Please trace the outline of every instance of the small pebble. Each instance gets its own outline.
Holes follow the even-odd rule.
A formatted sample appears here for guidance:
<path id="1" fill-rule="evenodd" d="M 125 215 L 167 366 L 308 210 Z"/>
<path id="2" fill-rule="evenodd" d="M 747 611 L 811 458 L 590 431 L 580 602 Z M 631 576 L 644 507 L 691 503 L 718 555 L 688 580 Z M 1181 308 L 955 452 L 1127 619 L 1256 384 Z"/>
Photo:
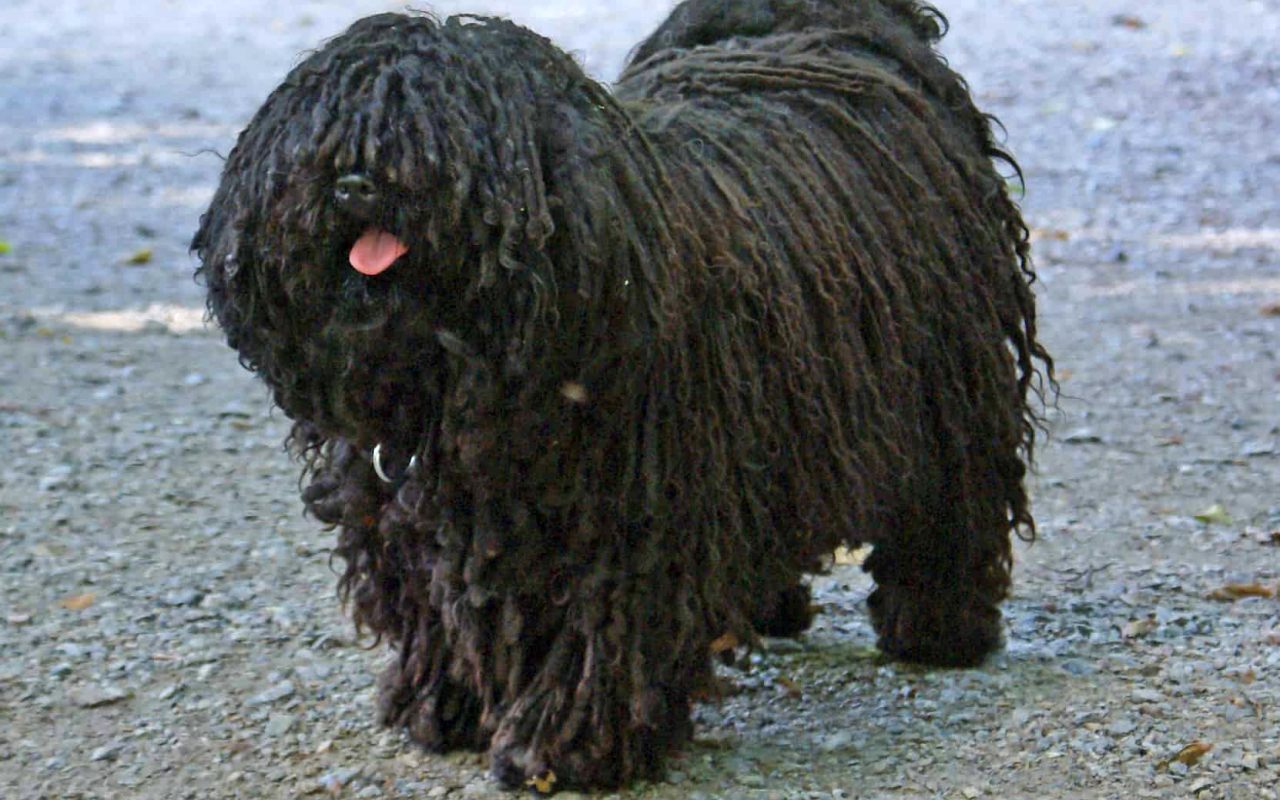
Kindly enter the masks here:
<path id="1" fill-rule="evenodd" d="M 269 688 L 257 694 L 252 696 L 245 701 L 247 705 L 254 706 L 271 704 L 290 697 L 294 694 L 295 690 L 294 684 L 290 681 L 286 680 L 276 684 Z"/>
<path id="2" fill-rule="evenodd" d="M 297 720 L 296 715 L 288 714 L 272 713 L 269 717 L 265 730 L 266 736 L 274 738 L 281 736 L 288 732 L 294 725 Z"/>
<path id="3" fill-rule="evenodd" d="M 114 704 L 130 697 L 132 693 L 125 689 L 108 685 L 96 685 L 77 688 L 71 692 L 71 699 L 74 704 L 82 708 L 96 708 Z"/>
<path id="4" fill-rule="evenodd" d="M 1114 722 L 1107 728 L 1107 732 L 1113 736 L 1124 736 L 1133 732 L 1137 728 L 1137 724 L 1132 718 L 1124 718 Z"/>
<path id="5" fill-rule="evenodd" d="M 196 605 L 203 597 L 202 593 L 193 589 L 186 589 L 167 593 L 161 599 L 162 604 L 171 607 L 175 607 Z"/>
<path id="6" fill-rule="evenodd" d="M 91 752 L 90 759 L 92 762 L 105 761 L 116 761 L 121 750 L 121 744 L 114 743 L 97 748 Z"/>

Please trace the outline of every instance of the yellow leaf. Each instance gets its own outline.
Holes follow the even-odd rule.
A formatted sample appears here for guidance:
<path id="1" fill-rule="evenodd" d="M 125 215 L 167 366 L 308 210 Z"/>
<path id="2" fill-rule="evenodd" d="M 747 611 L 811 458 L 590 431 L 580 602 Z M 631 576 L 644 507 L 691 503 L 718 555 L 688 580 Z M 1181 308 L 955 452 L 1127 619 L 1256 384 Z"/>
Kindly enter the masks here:
<path id="1" fill-rule="evenodd" d="M 81 611 L 91 606 L 96 601 L 96 595 L 92 593 L 86 593 L 63 598 L 58 604 L 65 609 L 73 611 Z"/>
<path id="2" fill-rule="evenodd" d="M 1032 241 L 1044 240 L 1063 241 L 1068 241 L 1071 236 L 1070 232 L 1066 230 L 1057 228 L 1036 228 L 1031 230 L 1030 235 Z"/>
<path id="3" fill-rule="evenodd" d="M 589 400 L 589 395 L 585 386 L 577 382 L 566 382 L 561 387 L 560 392 L 563 398 L 572 403 L 580 405 L 585 403 Z"/>
<path id="4" fill-rule="evenodd" d="M 778 676 L 776 680 L 777 685 L 783 689 L 786 696 L 793 699 L 800 699 L 803 695 L 803 691 L 795 681 L 784 676 Z"/>
<path id="5" fill-rule="evenodd" d="M 526 785 L 533 788 L 536 793 L 543 794 L 550 794 L 553 790 L 557 777 L 553 771 L 548 770 L 544 775 L 532 777 L 526 781 Z"/>
<path id="6" fill-rule="evenodd" d="M 1122 636 L 1127 639 L 1135 638 L 1139 638 L 1153 631 L 1158 626 L 1154 615 L 1151 615 L 1144 619 L 1130 621 L 1122 627 Z"/>
<path id="7" fill-rule="evenodd" d="M 731 632 L 727 632 L 711 642 L 710 647 L 712 654 L 718 654 L 733 650 L 739 645 L 739 641 L 735 635 Z"/>
<path id="8" fill-rule="evenodd" d="M 1184 747 L 1176 754 L 1172 760 L 1191 766 L 1197 763 L 1202 757 L 1213 749 L 1213 744 L 1201 741 L 1196 741 Z"/>
<path id="9" fill-rule="evenodd" d="M 143 265 L 151 262 L 153 258 L 153 250 L 150 247 L 142 248 L 134 252 L 126 261 L 127 264 L 134 265 Z"/>
<path id="10" fill-rule="evenodd" d="M 868 548 L 860 548 L 856 550 L 851 550 L 843 546 L 839 546 L 834 552 L 834 563 L 838 565 L 852 565 L 857 566 L 862 564 L 865 560 L 868 554 Z"/>
<path id="11" fill-rule="evenodd" d="M 1208 524 L 1228 524 L 1232 521 L 1230 516 L 1222 505 L 1216 503 L 1195 514 L 1194 518 L 1199 521 Z"/>

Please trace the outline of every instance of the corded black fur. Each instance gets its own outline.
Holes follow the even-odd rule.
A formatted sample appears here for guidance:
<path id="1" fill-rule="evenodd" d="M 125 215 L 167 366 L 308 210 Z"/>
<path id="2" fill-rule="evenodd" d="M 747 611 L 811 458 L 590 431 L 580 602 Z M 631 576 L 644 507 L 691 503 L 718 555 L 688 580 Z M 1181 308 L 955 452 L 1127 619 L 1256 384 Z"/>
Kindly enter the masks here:
<path id="1" fill-rule="evenodd" d="M 882 651 L 931 664 L 973 665 L 1000 643 L 999 602 L 1009 589 L 1010 533 L 1034 531 L 1022 482 L 1036 436 L 1030 400 L 1053 365 L 1037 340 L 1026 229 L 991 159 L 1005 160 L 961 81 L 931 49 L 946 23 L 934 9 L 906 0 L 689 0 L 637 49 L 612 95 L 545 39 L 504 20 L 388 15 L 365 18 L 301 63 L 271 95 L 239 139 L 194 241 L 212 311 L 246 366 L 260 374 L 295 424 L 292 443 L 308 462 L 307 508 L 338 530 L 343 589 L 359 625 L 396 644 L 399 655 L 382 679 L 381 716 L 431 748 L 488 748 L 495 774 L 507 784 L 606 786 L 660 774 L 664 754 L 688 740 L 690 696 L 711 686 L 710 644 L 803 630 L 811 614 L 802 576 L 819 568 L 836 545 L 874 544 L 867 566 L 878 585 L 869 602 Z M 381 275 L 356 273 L 347 261 L 364 230 L 389 233 L 409 249 Z M 388 482 L 375 475 L 372 452 L 379 447 Z M 348 185 L 377 199 L 354 207 Z"/>

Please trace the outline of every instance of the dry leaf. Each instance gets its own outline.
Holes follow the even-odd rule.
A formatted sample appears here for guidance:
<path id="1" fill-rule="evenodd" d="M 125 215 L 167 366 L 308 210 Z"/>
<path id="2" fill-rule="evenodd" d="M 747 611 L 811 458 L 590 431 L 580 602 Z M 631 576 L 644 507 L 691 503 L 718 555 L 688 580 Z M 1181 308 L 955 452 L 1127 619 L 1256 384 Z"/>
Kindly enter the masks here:
<path id="1" fill-rule="evenodd" d="M 1260 310 L 1262 315 L 1270 317 L 1280 317 L 1280 302 L 1274 302 L 1264 305 Z"/>
<path id="2" fill-rule="evenodd" d="M 1201 741 L 1196 741 L 1184 747 L 1173 757 L 1172 761 L 1176 761 L 1184 764 L 1188 766 L 1193 766 L 1205 755 L 1213 749 L 1213 744 Z"/>
<path id="3" fill-rule="evenodd" d="M 1280 546 L 1280 529 L 1267 532 L 1262 532 L 1257 535 L 1257 540 L 1259 544 L 1266 545 L 1275 545 Z"/>
<path id="4" fill-rule="evenodd" d="M 67 597 L 58 602 L 62 608 L 73 611 L 81 611 L 91 606 L 96 601 L 96 595 L 92 592 Z"/>
<path id="5" fill-rule="evenodd" d="M 783 676 L 778 676 L 775 682 L 784 690 L 787 697 L 794 699 L 798 699 L 803 696 L 803 692 L 800 687 L 795 681 Z"/>
<path id="6" fill-rule="evenodd" d="M 1222 505 L 1216 503 L 1195 514 L 1194 518 L 1198 521 L 1208 524 L 1230 524 L 1231 520 L 1230 516 Z"/>
<path id="7" fill-rule="evenodd" d="M 851 550 L 843 546 L 839 546 L 834 552 L 833 556 L 835 565 L 847 565 L 860 566 L 865 560 L 869 552 L 869 548 L 860 548 L 855 550 Z"/>
<path id="8" fill-rule="evenodd" d="M 587 390 L 581 383 L 573 382 L 566 382 L 561 387 L 560 392 L 563 398 L 575 404 L 584 404 L 588 401 L 589 397 Z"/>
<path id="9" fill-rule="evenodd" d="M 712 654 L 720 654 L 725 652 L 734 650 L 740 643 L 736 636 L 731 632 L 727 632 L 711 642 L 710 647 Z"/>
<path id="10" fill-rule="evenodd" d="M 132 265 L 143 265 L 151 262 L 153 258 L 153 250 L 150 248 L 141 248 L 128 257 L 125 263 Z"/>
<path id="11" fill-rule="evenodd" d="M 1070 238 L 1070 232 L 1062 229 L 1056 229 L 1036 228 L 1031 231 L 1031 237 L 1033 241 L 1039 240 L 1068 241 Z"/>
<path id="12" fill-rule="evenodd" d="M 532 777 L 526 781 L 526 785 L 532 788 L 536 792 L 540 794 L 550 794 L 553 790 L 557 777 L 553 771 L 548 770 L 544 775 Z"/>
<path id="13" fill-rule="evenodd" d="M 1228 584 L 1213 590 L 1208 595 L 1209 599 L 1225 601 L 1231 601 L 1247 597 L 1257 597 L 1270 598 L 1275 596 L 1275 589 L 1258 583 L 1248 584 Z"/>
<path id="14" fill-rule="evenodd" d="M 1062 438 L 1063 442 L 1069 444 L 1098 444 L 1103 443 L 1103 438 L 1091 429 L 1087 428 L 1081 428 L 1068 433 Z"/>
<path id="15" fill-rule="evenodd" d="M 1118 14 L 1112 17 L 1112 23 L 1117 26 L 1128 28 L 1132 30 L 1139 30 L 1147 27 L 1146 22 L 1137 16 L 1129 14 Z"/>
<path id="16" fill-rule="evenodd" d="M 1142 637 L 1156 629 L 1157 625 L 1156 619 L 1154 615 L 1149 615 L 1147 618 L 1128 622 L 1121 628 L 1122 636 L 1127 639 Z"/>

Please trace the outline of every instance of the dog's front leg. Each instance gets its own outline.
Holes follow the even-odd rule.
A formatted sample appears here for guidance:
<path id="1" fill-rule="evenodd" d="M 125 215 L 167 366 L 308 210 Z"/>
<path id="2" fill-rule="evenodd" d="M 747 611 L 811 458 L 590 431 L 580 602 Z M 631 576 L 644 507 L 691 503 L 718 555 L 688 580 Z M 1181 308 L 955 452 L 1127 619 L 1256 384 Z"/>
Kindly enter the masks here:
<path id="1" fill-rule="evenodd" d="M 509 700 L 491 743 L 491 767 L 495 777 L 510 787 L 529 786 L 542 793 L 565 787 L 614 787 L 637 778 L 659 778 L 666 753 L 686 742 L 691 734 L 690 699 L 692 692 L 709 681 L 710 669 L 706 643 L 682 634 L 681 597 L 680 575 L 610 576 L 600 567 L 575 581 L 558 630 L 553 636 L 529 682 Z"/>

